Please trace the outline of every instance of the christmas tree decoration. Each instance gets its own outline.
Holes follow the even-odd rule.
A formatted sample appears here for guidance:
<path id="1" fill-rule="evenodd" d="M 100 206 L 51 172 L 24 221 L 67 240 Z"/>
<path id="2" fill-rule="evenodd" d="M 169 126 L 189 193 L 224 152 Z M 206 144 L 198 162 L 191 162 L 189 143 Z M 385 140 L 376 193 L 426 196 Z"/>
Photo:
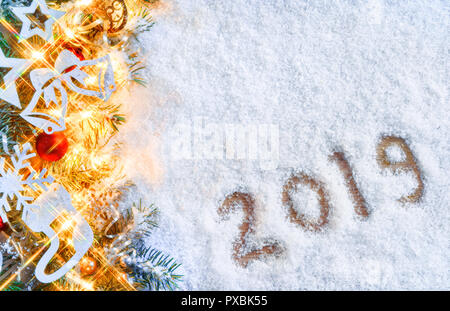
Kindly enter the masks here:
<path id="1" fill-rule="evenodd" d="M 4 223 L 2 218 L 0 216 L 0 231 L 2 231 L 6 228 L 6 224 Z M 1 268 L 1 264 L 0 266 Z"/>
<path id="2" fill-rule="evenodd" d="M 0 99 L 5 101 L 14 106 L 21 109 L 21 106 L 16 87 L 16 81 L 20 76 L 23 71 L 30 65 L 30 61 L 23 59 L 5 57 L 4 53 L 0 47 L 0 98 Z"/>
<path id="3" fill-rule="evenodd" d="M 84 95 L 97 97 L 105 101 L 109 99 L 111 95 L 116 89 L 114 78 L 114 71 L 112 66 L 111 59 L 109 55 L 104 56 L 97 59 L 91 60 L 80 61 L 76 55 L 67 50 L 63 50 L 59 56 L 55 63 L 55 68 L 60 74 L 60 79 L 73 91 Z M 91 76 L 96 76 L 98 80 L 94 80 L 91 84 L 93 85 L 87 85 L 85 80 L 90 76 L 84 71 L 91 70 Z M 67 68 L 71 68 L 75 65 L 75 68 L 69 72 L 66 72 Z M 83 87 L 78 87 L 75 81 Z"/>
<path id="4" fill-rule="evenodd" d="M 31 83 L 36 91 L 33 96 L 29 104 L 20 115 L 31 124 L 42 129 L 48 134 L 65 130 L 66 129 L 65 120 L 68 102 L 68 94 L 63 84 L 73 91 L 86 96 L 94 96 L 106 101 L 116 89 L 111 61 L 109 56 L 105 56 L 94 60 L 80 61 L 78 57 L 68 50 L 63 50 L 59 55 L 55 63 L 54 69 L 42 68 L 31 71 L 30 76 Z M 85 81 L 89 76 L 84 70 L 89 69 L 95 73 L 98 79 L 88 86 Z M 51 110 L 52 114 L 39 110 L 39 105 L 43 98 L 46 108 L 49 108 L 52 103 L 57 106 Z"/>
<path id="5" fill-rule="evenodd" d="M 72 206 L 70 194 L 61 186 L 56 184 L 49 190 L 36 199 L 35 203 L 25 206 L 23 213 L 23 219 L 29 228 L 35 232 L 41 232 L 45 234 L 51 242 L 49 248 L 40 259 L 37 265 L 35 274 L 37 279 L 43 283 L 49 283 L 55 281 L 63 276 L 77 264 L 92 245 L 93 241 L 93 233 L 88 223 L 76 209 Z M 72 241 L 69 243 L 75 248 L 75 254 L 58 270 L 50 274 L 46 274 L 45 270 L 50 261 L 58 250 L 60 242 L 57 232 L 52 229 L 51 224 L 59 217 L 63 217 L 63 227 L 68 226 L 72 228 Z"/>
<path id="6" fill-rule="evenodd" d="M 68 149 L 68 141 L 63 132 L 55 132 L 57 133 L 49 134 L 43 133 L 39 134 L 36 140 L 36 150 L 40 158 L 46 161 L 57 161 L 61 159 L 66 153 Z"/>
<path id="7" fill-rule="evenodd" d="M 19 37 L 19 43 L 34 36 L 38 36 L 47 41 L 53 41 L 53 24 L 66 13 L 65 12 L 54 10 L 47 7 L 45 0 L 33 0 L 29 7 L 12 7 L 11 9 L 15 15 L 19 18 L 22 23 L 22 25 Z"/>
<path id="8" fill-rule="evenodd" d="M 110 1 L 110 5 L 106 7 L 106 14 L 108 19 L 108 23 L 106 27 L 108 32 L 112 34 L 118 32 L 124 28 L 127 22 L 128 14 L 127 6 L 123 0 L 114 0 Z"/>
<path id="9" fill-rule="evenodd" d="M 84 257 L 80 262 L 80 270 L 82 274 L 82 275 L 87 276 L 94 274 L 97 270 L 98 265 L 95 259 L 91 257 Z"/>
<path id="10" fill-rule="evenodd" d="M 117 88 L 125 89 L 133 83 L 146 85 L 140 74 L 144 67 L 144 58 L 140 53 L 138 34 L 149 30 L 153 24 L 147 3 L 122 0 L 58 1 L 31 0 L 23 7 L 3 5 L 0 13 L 8 15 L 1 19 L 2 33 L 0 40 L 0 97 L 3 108 L 0 112 L 0 124 L 3 152 L 0 158 L 0 230 L 8 245 L 14 254 L 0 254 L 4 265 L 0 275 L 0 290 L 98 290 L 175 289 L 182 276 L 175 272 L 180 265 L 172 258 L 145 244 L 157 222 L 157 209 L 140 203 L 129 206 L 123 203 L 134 185 L 127 179 L 120 156 L 120 144 L 115 137 L 126 118 L 121 109 L 122 102 L 111 97 Z M 35 138 L 35 155 L 29 143 Z"/>

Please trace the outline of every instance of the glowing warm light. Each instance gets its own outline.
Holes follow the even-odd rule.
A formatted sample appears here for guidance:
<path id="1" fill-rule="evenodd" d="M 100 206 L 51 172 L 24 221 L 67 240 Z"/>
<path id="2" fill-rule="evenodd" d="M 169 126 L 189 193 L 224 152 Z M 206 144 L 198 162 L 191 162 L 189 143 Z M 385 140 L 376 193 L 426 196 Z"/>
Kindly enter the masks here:
<path id="1" fill-rule="evenodd" d="M 92 0 L 79 0 L 77 3 L 78 6 L 86 6 L 91 4 L 92 2 Z"/>
<path id="2" fill-rule="evenodd" d="M 72 148 L 72 152 L 75 154 L 78 154 L 82 151 L 81 148 L 77 147 L 73 147 L 75 148 Z"/>
<path id="3" fill-rule="evenodd" d="M 100 167 L 102 164 L 106 162 L 106 156 L 104 156 L 92 155 L 90 161 L 91 159 L 91 163 L 94 168 Z"/>
<path id="4" fill-rule="evenodd" d="M 73 219 L 68 219 L 63 223 L 62 227 L 62 231 L 63 231 L 67 230 L 73 226 L 73 221 L 74 223 Z"/>
<path id="5" fill-rule="evenodd" d="M 128 278 L 126 273 L 124 272 L 123 272 L 119 274 L 118 279 L 121 282 L 128 282 Z"/>
<path id="6" fill-rule="evenodd" d="M 63 117 L 62 111 L 58 109 L 50 109 L 48 113 L 48 114 L 57 118 L 59 118 Z"/>
<path id="7" fill-rule="evenodd" d="M 35 60 L 40 60 L 44 59 L 44 53 L 39 51 L 33 51 L 31 56 L 33 56 L 31 57 Z"/>
<path id="8" fill-rule="evenodd" d="M 82 282 L 82 285 L 86 290 L 93 291 L 94 289 L 93 283 L 87 282 Z"/>
<path id="9" fill-rule="evenodd" d="M 66 29 L 65 34 L 66 32 L 66 36 L 70 39 L 74 39 L 75 37 L 75 35 L 73 31 L 69 29 Z"/>
<path id="10" fill-rule="evenodd" d="M 83 119 L 87 119 L 91 117 L 92 117 L 93 113 L 92 111 L 86 110 L 84 112 L 83 110 L 80 114 L 81 118 Z"/>

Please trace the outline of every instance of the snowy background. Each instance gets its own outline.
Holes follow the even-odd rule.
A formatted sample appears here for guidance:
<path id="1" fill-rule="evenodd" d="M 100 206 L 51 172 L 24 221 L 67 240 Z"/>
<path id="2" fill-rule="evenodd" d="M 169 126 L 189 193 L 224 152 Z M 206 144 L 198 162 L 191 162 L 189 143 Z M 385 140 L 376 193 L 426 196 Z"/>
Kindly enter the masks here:
<path id="1" fill-rule="evenodd" d="M 153 29 L 140 38 L 148 58 L 148 88 L 136 88 L 128 94 L 129 121 L 121 134 L 125 142 L 124 157 L 129 174 L 138 185 L 136 196 L 161 208 L 161 226 L 148 242 L 154 246 L 172 255 L 183 264 L 179 271 L 185 276 L 180 289 L 206 290 L 383 289 L 450 289 L 450 235 L 449 188 L 450 184 L 449 37 L 449 1 L 404 1 L 196 0 L 164 0 L 153 13 L 156 23 Z M 279 129 L 279 154 L 276 167 L 263 167 L 259 161 L 249 158 L 234 160 L 224 158 L 206 159 L 194 155 L 193 159 L 178 159 L 173 152 L 177 136 L 175 130 L 179 124 L 191 124 L 200 117 L 206 123 L 215 123 L 222 133 L 227 124 L 253 125 L 272 124 Z M 303 171 L 323 181 L 330 194 L 331 209 L 330 222 L 322 233 L 309 232 L 289 222 L 281 200 L 282 185 L 294 171 Z M 251 239 L 259 245 L 265 237 L 279 241 L 286 249 L 281 257 L 254 261 L 245 270 L 232 261 L 232 243 L 237 238 L 243 212 L 236 212 L 227 220 L 222 220 L 216 212 L 226 196 L 236 190 L 244 190 L 253 194 L 257 202 L 255 236 Z M 419 204 L 400 204 L 397 199 L 411 192 L 416 185 L 411 174 L 393 175 L 379 167 L 376 161 L 376 147 L 381 135 L 392 134 L 405 138 L 418 161 L 425 183 L 424 197 Z M 372 213 L 365 222 L 357 218 L 341 172 L 327 157 L 336 149 L 344 151 L 352 167 L 356 181 Z M 313 193 L 303 186 L 295 197 L 298 208 L 314 215 L 319 208 Z"/>

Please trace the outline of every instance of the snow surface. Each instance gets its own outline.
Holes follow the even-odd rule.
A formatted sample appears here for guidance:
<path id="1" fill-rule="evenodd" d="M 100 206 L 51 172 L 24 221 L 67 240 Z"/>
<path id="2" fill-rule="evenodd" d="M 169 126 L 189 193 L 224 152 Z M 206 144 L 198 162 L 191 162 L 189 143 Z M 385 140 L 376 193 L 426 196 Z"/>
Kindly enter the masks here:
<path id="1" fill-rule="evenodd" d="M 135 88 L 127 96 L 129 119 L 120 137 L 126 142 L 123 149 L 125 164 L 138 189 L 134 196 L 161 207 L 161 225 L 148 243 L 171 254 L 183 264 L 179 271 L 185 276 L 180 289 L 202 290 L 387 289 L 450 289 L 450 238 L 449 187 L 450 183 L 449 61 L 449 1 L 393 1 L 207 0 L 164 0 L 153 13 L 156 23 L 153 29 L 140 38 L 148 61 L 148 88 Z M 220 154 L 210 160 L 196 153 L 192 159 L 176 158 L 177 127 L 201 119 L 219 130 L 219 143 L 223 139 L 227 124 L 254 125 L 273 124 L 279 131 L 279 152 L 275 167 L 264 167 L 258 158 L 230 159 Z M 321 180 L 329 191 L 331 206 L 330 223 L 322 233 L 309 232 L 288 221 L 281 200 L 282 186 L 294 171 L 303 171 Z M 246 268 L 239 267 L 232 261 L 232 243 L 237 237 L 243 214 L 240 210 L 223 221 L 216 212 L 226 196 L 236 190 L 244 190 L 254 194 L 257 204 L 255 234 L 251 240 L 260 245 L 265 238 L 277 239 L 286 250 L 281 257 L 254 261 Z M 380 168 L 376 161 L 376 145 L 383 134 L 393 134 L 405 138 L 417 159 L 425 182 L 425 192 L 421 203 L 404 205 L 396 200 L 411 192 L 416 186 L 413 176 L 408 174 L 394 175 Z M 329 161 L 328 156 L 336 149 L 344 151 L 352 167 L 355 179 L 372 212 L 367 220 L 357 218 L 342 175 L 336 164 Z M 317 203 L 306 187 L 297 193 L 297 207 L 314 217 Z M 389 151 L 390 157 L 401 159 L 401 151 Z"/>

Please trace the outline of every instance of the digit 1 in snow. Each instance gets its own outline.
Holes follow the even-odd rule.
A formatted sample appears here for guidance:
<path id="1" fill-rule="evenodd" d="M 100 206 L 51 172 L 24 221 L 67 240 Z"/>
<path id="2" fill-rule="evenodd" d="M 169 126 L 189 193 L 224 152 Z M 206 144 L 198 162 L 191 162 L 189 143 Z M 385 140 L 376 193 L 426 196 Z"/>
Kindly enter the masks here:
<path id="1" fill-rule="evenodd" d="M 354 205 L 355 213 L 364 218 L 368 217 L 369 214 L 366 202 L 359 189 L 354 179 L 352 169 L 343 152 L 335 152 L 330 156 L 330 160 L 336 162 L 340 170 L 344 176 L 346 186 L 350 193 Z"/>
<path id="2" fill-rule="evenodd" d="M 413 172 L 416 178 L 418 185 L 412 194 L 400 198 L 399 201 L 405 203 L 415 203 L 419 201 L 423 195 L 424 189 L 424 183 L 416 159 L 408 145 L 403 138 L 394 136 L 384 136 L 381 140 L 377 147 L 377 163 L 384 169 L 390 169 L 393 173 L 397 173 L 401 171 L 407 172 L 409 171 Z M 386 150 L 394 145 L 401 149 L 405 156 L 403 160 L 393 162 L 387 155 Z"/>

